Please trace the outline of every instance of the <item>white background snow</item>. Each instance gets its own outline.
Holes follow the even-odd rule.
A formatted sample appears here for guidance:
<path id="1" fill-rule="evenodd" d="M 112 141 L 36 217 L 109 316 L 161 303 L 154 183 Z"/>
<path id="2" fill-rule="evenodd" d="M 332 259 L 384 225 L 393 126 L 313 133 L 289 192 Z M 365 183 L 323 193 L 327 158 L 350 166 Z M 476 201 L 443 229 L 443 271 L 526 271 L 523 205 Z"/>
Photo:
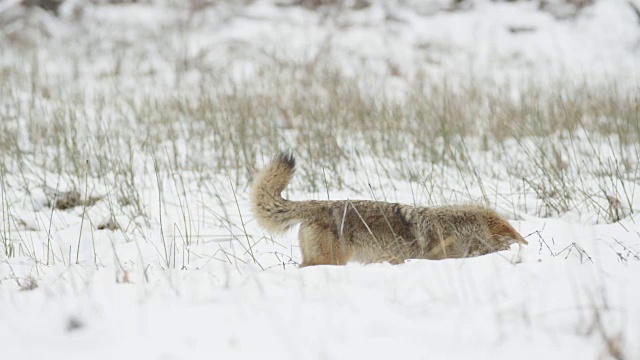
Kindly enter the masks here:
<path id="1" fill-rule="evenodd" d="M 305 169 L 322 167 L 310 155 L 298 156 L 298 172 L 285 196 L 292 199 L 381 199 L 426 206 L 477 201 L 484 197 L 528 239 L 530 245 L 476 258 L 437 261 L 411 260 L 401 265 L 377 264 L 297 268 L 300 258 L 295 231 L 282 236 L 271 236 L 256 225 L 249 210 L 247 178 L 236 174 L 255 164 L 226 165 L 224 172 L 205 165 L 229 149 L 206 146 L 196 152 L 176 121 L 177 139 L 167 133 L 166 144 L 155 145 L 167 159 L 181 152 L 179 163 L 204 163 L 202 170 L 157 170 L 153 163 L 167 160 L 143 153 L 148 141 L 158 139 L 153 127 L 135 128 L 136 104 L 150 102 L 161 108 L 168 98 L 199 99 L 208 83 L 249 82 L 280 63 L 297 68 L 319 63 L 339 68 L 348 78 L 371 80 L 368 92 L 397 98 L 421 76 L 457 87 L 475 81 L 518 93 L 528 83 L 550 88 L 559 82 L 610 85 L 637 102 L 640 77 L 640 18 L 626 0 L 598 0 L 576 13 L 563 1 L 552 1 L 542 10 L 536 1 L 507 2 L 471 1 L 453 10 L 447 1 L 373 1 L 367 8 L 325 6 L 313 9 L 271 1 L 213 2 L 147 2 L 115 4 L 66 0 L 57 17 L 38 8 L 24 9 L 15 1 L 1 0 L 0 11 L 0 110 L 7 129 L 17 129 L 16 146 L 33 167 L 16 165 L 17 153 L 3 153 L 0 262 L 0 357 L 4 359 L 343 359 L 347 358 L 504 359 L 640 359 L 640 190 L 638 138 L 627 143 L 617 137 L 575 132 L 576 148 L 559 156 L 576 170 L 566 180 L 578 189 L 619 199 L 620 221 L 607 220 L 608 200 L 577 201 L 561 213 L 548 208 L 536 192 L 521 189 L 508 170 L 533 167 L 515 140 L 505 139 L 504 152 L 479 152 L 481 135 L 469 137 L 469 159 L 483 170 L 476 180 L 450 165 L 434 168 L 414 156 L 406 143 L 406 165 L 419 173 L 415 182 L 378 169 L 391 161 L 362 146 L 367 134 L 335 135 L 346 155 L 318 186 L 305 184 Z M 126 142 L 134 146 L 134 186 L 122 179 L 89 175 L 82 170 L 69 178 L 39 164 L 54 165 L 57 146 L 41 151 L 31 137 L 35 123 L 48 124 L 63 108 L 48 100 L 81 104 L 87 111 L 76 125 L 92 168 L 104 158 L 127 158 Z M 60 210 L 50 208 L 52 201 L 74 187 L 85 197 L 98 196 L 96 204 Z M 619 161 L 630 158 L 626 173 L 614 185 L 597 177 L 599 164 Z M 146 220 L 136 214 L 135 205 L 119 200 L 116 189 L 137 186 Z M 287 126 L 289 119 L 275 118 L 274 127 L 282 133 L 282 143 L 268 148 L 291 146 L 301 135 Z M 260 169 L 271 156 L 264 144 L 256 143 L 255 166 Z M 118 151 L 103 153 L 97 139 L 112 137 Z M 112 214 L 120 229 L 97 230 Z M 96 116 L 106 98 L 107 117 Z M 520 140 L 534 147 L 536 138 Z M 306 153 L 301 145 L 293 153 Z"/>

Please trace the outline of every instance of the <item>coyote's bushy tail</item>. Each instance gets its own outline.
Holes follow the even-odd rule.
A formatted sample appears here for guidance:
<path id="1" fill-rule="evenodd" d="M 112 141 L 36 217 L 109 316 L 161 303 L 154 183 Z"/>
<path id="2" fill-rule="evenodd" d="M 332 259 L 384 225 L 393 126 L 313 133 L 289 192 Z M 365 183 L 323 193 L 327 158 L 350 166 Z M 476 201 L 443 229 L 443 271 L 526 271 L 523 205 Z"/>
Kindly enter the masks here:
<path id="1" fill-rule="evenodd" d="M 291 153 L 283 152 L 275 157 L 272 161 L 257 174 L 251 189 L 250 199 L 254 216 L 260 226 L 273 233 L 281 233 L 299 222 L 296 218 L 294 209 L 296 203 L 282 198 L 281 194 L 289 182 L 295 170 L 295 159 Z"/>

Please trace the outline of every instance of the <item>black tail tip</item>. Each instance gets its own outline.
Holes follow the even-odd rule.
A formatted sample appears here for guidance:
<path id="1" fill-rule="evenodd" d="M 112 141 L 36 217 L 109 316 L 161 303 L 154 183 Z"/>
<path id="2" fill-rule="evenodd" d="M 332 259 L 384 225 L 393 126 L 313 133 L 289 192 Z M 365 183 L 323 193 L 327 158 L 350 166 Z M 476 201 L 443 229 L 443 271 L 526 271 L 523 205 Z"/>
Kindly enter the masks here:
<path id="1" fill-rule="evenodd" d="M 275 162 L 276 161 L 286 166 L 291 169 L 295 168 L 295 158 L 292 153 L 291 151 L 282 151 L 284 152 L 280 152 L 275 158 Z"/>

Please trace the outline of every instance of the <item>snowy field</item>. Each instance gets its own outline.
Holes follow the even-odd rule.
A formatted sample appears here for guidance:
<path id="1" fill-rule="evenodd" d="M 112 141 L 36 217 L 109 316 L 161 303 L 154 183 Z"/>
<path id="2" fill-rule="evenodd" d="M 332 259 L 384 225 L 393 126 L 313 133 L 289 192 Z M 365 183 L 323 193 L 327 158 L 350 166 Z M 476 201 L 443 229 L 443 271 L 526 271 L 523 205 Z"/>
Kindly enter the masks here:
<path id="1" fill-rule="evenodd" d="M 496 359 L 640 359 L 640 2 L 619 0 L 494 2 L 481 0 L 236 1 L 176 0 L 127 2 L 67 0 L 54 13 L 20 5 L 21 1 L 0 0 L 0 359 L 343 359 L 347 358 Z M 475 258 L 436 261 L 412 260 L 400 265 L 380 264 L 296 268 L 301 259 L 295 231 L 276 237 L 259 228 L 249 211 L 248 192 L 254 173 L 281 149 L 293 150 L 299 169 L 284 196 L 293 199 L 372 199 L 428 206 L 477 202 L 496 209 L 529 241 L 529 245 Z"/>

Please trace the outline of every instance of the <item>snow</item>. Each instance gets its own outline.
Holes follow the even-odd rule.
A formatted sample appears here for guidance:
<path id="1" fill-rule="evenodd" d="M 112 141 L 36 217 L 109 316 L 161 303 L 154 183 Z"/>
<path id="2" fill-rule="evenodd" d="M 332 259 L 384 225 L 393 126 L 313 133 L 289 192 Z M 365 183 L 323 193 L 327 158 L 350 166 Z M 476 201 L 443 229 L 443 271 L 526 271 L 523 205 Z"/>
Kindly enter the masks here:
<path id="1" fill-rule="evenodd" d="M 341 188 L 305 185 L 305 169 L 318 165 L 301 155 L 298 172 L 285 196 L 292 199 L 374 199 L 429 206 L 487 200 L 528 240 L 530 245 L 476 258 L 437 261 L 411 260 L 402 265 L 378 264 L 296 268 L 301 259 L 295 231 L 276 237 L 257 227 L 249 209 L 247 179 L 232 174 L 245 168 L 192 170 L 186 164 L 212 161 L 219 149 L 198 149 L 178 119 L 172 132 L 162 127 L 139 133 L 137 103 L 170 101 L 175 94 L 186 99 L 198 98 L 205 82 L 248 81 L 276 62 L 302 67 L 319 63 L 336 66 L 349 76 L 370 75 L 365 91 L 400 97 L 422 73 L 435 82 L 475 81 L 517 90 L 533 79 L 541 86 L 562 82 L 614 84 L 636 95 L 640 78 L 640 21 L 625 0 L 599 0 L 573 18 L 561 19 L 529 2 L 473 1 L 470 8 L 446 12 L 447 1 L 377 2 L 363 10 L 306 9 L 267 1 L 225 2 L 196 11 L 184 4 L 164 1 L 117 5 L 68 2 L 57 19 L 34 8 L 28 13 L 11 0 L 0 1 L 0 65 L 0 113 L 7 122 L 1 129 L 25 128 L 39 116 L 43 124 L 56 122 L 55 114 L 74 111 L 50 99 L 64 98 L 86 110 L 76 118 L 72 142 L 84 142 L 94 167 L 99 158 L 128 159 L 127 144 L 134 143 L 132 180 L 120 175 L 61 177 L 49 168 L 28 168 L 38 163 L 53 166 L 62 145 L 40 152 L 25 129 L 16 141 L 25 155 L 38 157 L 21 173 L 15 171 L 16 154 L 3 154 L 0 262 L 0 350 L 6 359 L 75 359 L 292 358 L 301 359 L 376 358 L 580 359 L 611 358 L 618 347 L 628 359 L 640 358 L 640 192 L 635 192 L 639 164 L 631 164 L 625 179 L 598 175 L 602 162 L 618 170 L 622 159 L 637 158 L 637 144 L 626 143 L 614 134 L 574 134 L 576 146 L 557 155 L 573 170 L 563 173 L 576 197 L 561 214 L 506 172 L 532 160 L 519 152 L 480 151 L 479 141 L 469 140 L 471 163 L 480 168 L 481 183 L 451 163 L 436 170 L 415 157 L 411 144 L 405 144 L 406 163 L 395 164 L 363 146 L 366 134 L 334 135 L 345 154 L 336 172 L 327 172 L 324 182 L 346 182 Z M 84 188 L 102 198 L 93 205 L 53 211 L 50 206 L 51 194 Z M 602 192 L 619 197 L 622 220 L 611 223 L 604 215 L 609 206 Z M 537 151 L 540 139 L 505 140 L 505 149 L 522 147 Z M 161 158 L 143 150 L 156 135 L 163 138 Z M 119 199 L 118 187 L 131 188 L 129 180 L 138 185 L 138 198 Z M 395 178 L 400 172 L 415 171 L 424 177 L 415 182 Z M 257 144 L 256 165 L 262 167 L 269 155 Z M 173 164 L 181 169 L 156 172 L 154 163 Z M 99 136 L 110 137 L 115 146 L 103 152 Z M 544 176 L 532 165 L 522 175 L 536 179 Z M 282 130 L 283 144 L 299 135 L 293 130 Z M 114 218 L 120 230 L 96 230 Z M 15 253 L 8 257 L 6 243 L 13 244 Z M 138 215 L 137 200 L 148 218 Z M 286 127 L 287 119 L 278 119 L 277 127 Z M 569 136 L 559 133 L 550 143 Z M 33 89 L 23 82 L 34 78 Z"/>

